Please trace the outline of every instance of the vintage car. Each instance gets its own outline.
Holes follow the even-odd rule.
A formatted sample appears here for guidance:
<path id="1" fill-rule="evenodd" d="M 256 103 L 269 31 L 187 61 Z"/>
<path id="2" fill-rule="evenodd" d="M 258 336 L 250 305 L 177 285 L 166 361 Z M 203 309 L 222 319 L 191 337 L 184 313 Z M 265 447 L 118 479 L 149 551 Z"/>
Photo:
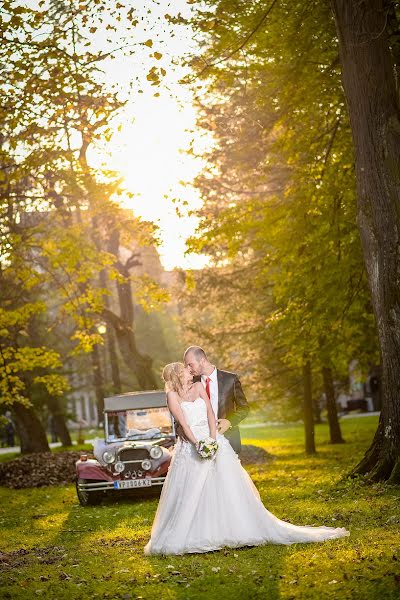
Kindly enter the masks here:
<path id="1" fill-rule="evenodd" d="M 150 492 L 161 491 L 170 463 L 176 439 L 174 421 L 167 409 L 165 391 L 150 391 L 148 392 L 133 392 L 105 398 L 104 421 L 105 439 L 95 438 L 93 445 L 93 454 L 82 454 L 76 465 L 76 486 L 78 498 L 81 505 L 97 504 L 105 495 L 124 495 L 130 493 Z"/>

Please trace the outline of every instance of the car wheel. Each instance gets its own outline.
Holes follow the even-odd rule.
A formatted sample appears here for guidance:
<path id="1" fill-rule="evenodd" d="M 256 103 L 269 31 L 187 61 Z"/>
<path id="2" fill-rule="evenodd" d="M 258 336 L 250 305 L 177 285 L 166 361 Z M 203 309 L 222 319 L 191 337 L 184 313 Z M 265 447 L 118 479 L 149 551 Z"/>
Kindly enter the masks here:
<path id="1" fill-rule="evenodd" d="M 83 483 L 94 482 L 93 480 L 77 479 L 76 482 L 76 490 L 79 502 L 82 506 L 86 506 L 99 504 L 101 500 L 103 495 L 101 492 L 93 491 L 88 491 L 79 489 L 79 484 Z"/>

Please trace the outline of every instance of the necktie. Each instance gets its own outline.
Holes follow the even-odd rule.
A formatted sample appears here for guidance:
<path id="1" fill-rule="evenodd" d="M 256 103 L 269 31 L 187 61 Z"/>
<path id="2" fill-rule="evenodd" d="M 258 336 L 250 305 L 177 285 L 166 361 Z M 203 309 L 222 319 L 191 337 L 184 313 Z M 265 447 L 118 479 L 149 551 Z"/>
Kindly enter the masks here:
<path id="1" fill-rule="evenodd" d="M 206 392 L 209 398 L 211 399 L 210 390 L 210 384 L 211 380 L 208 376 L 206 379 Z"/>

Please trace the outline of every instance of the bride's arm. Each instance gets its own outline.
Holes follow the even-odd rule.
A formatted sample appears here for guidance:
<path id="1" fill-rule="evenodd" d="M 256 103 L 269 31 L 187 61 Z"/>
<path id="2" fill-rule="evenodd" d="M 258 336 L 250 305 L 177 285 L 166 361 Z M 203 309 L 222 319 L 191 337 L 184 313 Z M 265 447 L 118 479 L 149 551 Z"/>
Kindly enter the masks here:
<path id="1" fill-rule="evenodd" d="M 216 419 L 215 414 L 212 407 L 211 402 L 205 389 L 201 382 L 197 382 L 196 384 L 198 392 L 201 397 L 205 401 L 207 408 L 207 415 L 210 433 L 210 436 L 214 439 L 216 439 Z"/>
<path id="2" fill-rule="evenodd" d="M 196 445 L 198 440 L 195 437 L 191 429 L 187 423 L 180 405 L 176 392 L 167 392 L 167 401 L 168 407 L 175 420 L 179 422 L 187 439 L 195 445 Z"/>

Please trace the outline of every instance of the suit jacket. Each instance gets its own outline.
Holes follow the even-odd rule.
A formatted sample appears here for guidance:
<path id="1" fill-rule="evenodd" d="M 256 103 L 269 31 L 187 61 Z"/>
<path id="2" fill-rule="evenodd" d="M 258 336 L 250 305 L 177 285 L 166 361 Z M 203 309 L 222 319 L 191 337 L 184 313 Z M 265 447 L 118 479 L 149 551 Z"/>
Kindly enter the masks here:
<path id="1" fill-rule="evenodd" d="M 248 414 L 250 409 L 237 374 L 217 369 L 218 393 L 218 418 L 223 418 L 227 419 L 231 422 L 232 428 L 227 430 L 224 435 L 228 440 L 237 454 L 239 454 L 241 449 L 241 439 L 238 425 Z M 177 424 L 176 431 L 178 435 L 182 436 L 182 432 L 179 424 Z M 194 381 L 201 381 L 201 377 L 194 377 Z"/>

